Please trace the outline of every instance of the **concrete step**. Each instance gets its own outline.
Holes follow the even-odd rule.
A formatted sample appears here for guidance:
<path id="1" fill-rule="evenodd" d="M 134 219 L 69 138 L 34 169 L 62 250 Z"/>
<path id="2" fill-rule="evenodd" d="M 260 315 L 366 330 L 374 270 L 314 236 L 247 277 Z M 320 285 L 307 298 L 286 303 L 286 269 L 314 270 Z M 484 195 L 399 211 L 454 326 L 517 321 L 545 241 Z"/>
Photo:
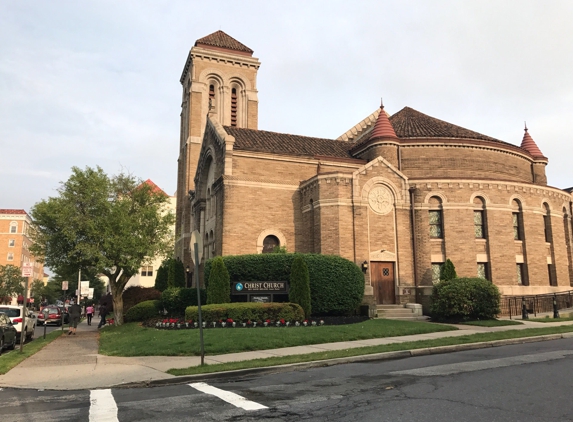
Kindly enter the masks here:
<path id="1" fill-rule="evenodd" d="M 377 305 L 377 313 L 378 317 L 390 319 L 409 320 L 423 320 L 428 318 L 422 316 L 420 311 L 416 312 L 417 311 L 411 307 L 413 306 L 418 307 L 421 305 L 409 305 L 403 306 L 405 305 Z"/>

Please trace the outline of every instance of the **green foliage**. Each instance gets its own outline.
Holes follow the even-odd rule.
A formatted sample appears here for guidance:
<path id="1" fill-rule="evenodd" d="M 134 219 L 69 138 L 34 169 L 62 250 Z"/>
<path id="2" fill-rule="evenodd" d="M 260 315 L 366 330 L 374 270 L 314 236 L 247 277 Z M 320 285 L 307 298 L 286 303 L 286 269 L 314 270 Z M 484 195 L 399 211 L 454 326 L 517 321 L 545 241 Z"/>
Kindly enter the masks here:
<path id="1" fill-rule="evenodd" d="M 229 273 L 221 256 L 218 257 L 214 258 L 209 276 L 209 280 L 207 288 L 207 304 L 215 304 L 230 303 L 230 278 Z"/>
<path id="2" fill-rule="evenodd" d="M 71 177 L 58 188 L 58 195 L 39 202 L 33 206 L 30 212 L 33 222 L 32 236 L 35 242 L 30 249 L 36 257 L 43 257 L 47 266 L 54 269 L 88 269 L 106 276 L 109 280 L 114 302 L 114 313 L 116 324 L 123 324 L 123 308 L 122 293 L 129 279 L 138 272 L 142 265 L 157 256 L 165 255 L 172 250 L 172 225 L 175 217 L 165 209 L 169 198 L 164 193 L 124 172 L 110 178 L 100 167 L 81 169 L 73 166 Z"/>
<path id="3" fill-rule="evenodd" d="M 123 291 L 123 295 L 124 311 L 126 312 L 132 307 L 142 302 L 152 300 L 159 300 L 161 297 L 161 292 L 152 287 L 132 286 Z"/>
<path id="4" fill-rule="evenodd" d="M 501 297 L 498 287 L 485 279 L 477 278 L 457 278 L 455 279 L 441 281 L 434 286 L 432 294 L 431 315 L 434 320 L 443 321 L 455 321 L 491 319 L 495 318 L 500 312 L 500 301 Z"/>
<path id="5" fill-rule="evenodd" d="M 168 262 L 168 287 L 185 287 L 186 283 L 185 282 L 185 278 L 186 276 L 184 267 L 183 262 L 174 258 L 170 258 L 166 261 Z"/>
<path id="6" fill-rule="evenodd" d="M 287 253 L 287 249 L 286 246 L 280 246 L 278 245 L 273 248 L 272 253 Z"/>
<path id="7" fill-rule="evenodd" d="M 168 284 L 168 260 L 164 260 L 160 267 L 158 269 L 156 273 L 155 286 L 154 286 L 156 290 L 162 292 L 169 287 Z"/>
<path id="8" fill-rule="evenodd" d="M 161 310 L 161 302 L 158 300 L 148 300 L 139 303 L 131 307 L 126 311 L 125 316 L 125 322 L 142 322 L 152 318 L 159 317 Z"/>
<path id="9" fill-rule="evenodd" d="M 12 265 L 5 265 L 7 266 L 0 265 L 0 302 L 4 301 L 11 297 L 19 294 L 23 294 L 24 288 L 25 278 L 21 277 L 21 270 L 19 267 Z"/>
<path id="10" fill-rule="evenodd" d="M 310 285 L 308 268 L 304 260 L 302 255 L 299 254 L 294 258 L 291 269 L 289 292 L 289 301 L 300 305 L 304 312 L 306 318 L 309 318 L 311 314 L 311 302 Z"/>
<path id="11" fill-rule="evenodd" d="M 308 267 L 311 293 L 311 308 L 314 315 L 343 315 L 352 313 L 361 304 L 364 294 L 364 277 L 359 267 L 352 262 L 339 256 L 315 254 L 302 254 Z M 289 281 L 292 263 L 296 254 L 287 253 L 285 254 L 261 254 L 226 256 L 222 258 L 233 282 L 258 281 Z M 205 278 L 208 284 L 212 266 L 214 260 L 208 260 L 205 265 Z"/>
<path id="12" fill-rule="evenodd" d="M 450 259 L 447 259 L 444 265 L 443 266 L 440 277 L 440 280 L 452 280 L 457 278 L 457 274 L 455 270 L 455 266 L 454 265 Z"/>
<path id="13" fill-rule="evenodd" d="M 162 293 L 161 298 L 162 309 L 167 310 L 168 314 L 172 316 L 183 316 L 187 307 L 192 306 L 198 306 L 197 297 L 197 288 L 168 288 Z M 206 303 L 207 292 L 202 288 L 200 291 L 201 297 L 201 303 L 202 305 Z"/>
<path id="14" fill-rule="evenodd" d="M 78 268 L 62 267 L 60 268 L 54 269 L 55 274 L 49 281 L 47 285 L 49 287 L 51 294 L 45 291 L 46 297 L 50 296 L 64 300 L 73 297 L 78 286 Z M 81 279 L 85 281 L 86 280 L 90 282 L 90 287 L 94 289 L 94 299 L 99 299 L 106 291 L 105 285 L 96 272 L 90 268 L 81 270 Z M 68 291 L 62 291 L 62 281 L 68 281 Z M 55 299 L 51 300 L 48 299 L 52 304 Z"/>
<path id="15" fill-rule="evenodd" d="M 249 320 L 255 322 L 261 322 L 268 319 L 275 321 L 282 319 L 293 322 L 304 320 L 304 312 L 299 305 L 292 303 L 264 303 L 244 302 L 240 303 L 214 304 L 202 306 L 202 320 L 208 323 L 222 320 L 231 319 L 236 322 L 245 322 Z M 185 318 L 188 320 L 198 321 L 198 308 L 195 306 L 189 306 L 185 312 Z"/>
<path id="16" fill-rule="evenodd" d="M 44 291 L 46 286 L 44 284 L 42 280 L 36 279 L 32 282 L 30 290 L 30 295 L 34 300 L 34 305 L 39 306 L 42 301 L 42 299 L 44 296 Z"/>

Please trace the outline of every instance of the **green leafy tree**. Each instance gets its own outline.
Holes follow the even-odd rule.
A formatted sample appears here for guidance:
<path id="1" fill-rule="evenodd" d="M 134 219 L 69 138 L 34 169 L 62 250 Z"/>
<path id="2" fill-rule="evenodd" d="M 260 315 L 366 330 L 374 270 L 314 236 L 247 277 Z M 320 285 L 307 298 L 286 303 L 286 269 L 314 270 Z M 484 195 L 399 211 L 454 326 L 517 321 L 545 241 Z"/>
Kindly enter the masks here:
<path id="1" fill-rule="evenodd" d="M 78 287 L 78 271 L 68 268 L 57 268 L 53 269 L 55 274 L 50 280 L 47 285 L 57 294 L 56 297 L 62 300 L 73 298 Z M 89 281 L 91 288 L 94 288 L 94 300 L 99 299 L 106 291 L 105 284 L 93 269 L 82 269 L 81 276 L 82 281 Z M 68 281 L 68 290 L 64 291 L 62 289 L 62 281 Z"/>
<path id="2" fill-rule="evenodd" d="M 311 314 L 311 304 L 310 281 L 308 268 L 302 256 L 297 254 L 294 259 L 291 268 L 289 294 L 289 302 L 299 304 L 304 312 L 306 318 L 309 318 Z"/>
<path id="3" fill-rule="evenodd" d="M 186 276 L 184 267 L 183 262 L 179 260 L 174 258 L 170 258 L 168 266 L 168 287 L 172 288 L 173 287 L 185 287 L 185 278 Z"/>
<path id="4" fill-rule="evenodd" d="M 457 274 L 454 265 L 450 259 L 447 259 L 444 265 L 441 273 L 440 280 L 452 280 L 457 278 Z"/>
<path id="5" fill-rule="evenodd" d="M 21 270 L 19 267 L 12 265 L 5 265 L 7 266 L 0 265 L 0 300 L 2 303 L 9 302 L 13 296 L 24 293 L 25 278 L 21 277 Z"/>
<path id="6" fill-rule="evenodd" d="M 158 291 L 162 292 L 168 288 L 168 264 L 169 264 L 168 260 L 164 260 L 161 265 L 158 269 L 156 273 L 155 286 L 154 286 Z"/>
<path id="7" fill-rule="evenodd" d="M 33 206 L 30 212 L 34 227 L 32 252 L 43 259 L 49 268 L 70 268 L 93 271 L 104 275 L 108 278 L 113 298 L 114 318 L 116 325 L 123 324 L 123 305 L 122 294 L 129 279 L 137 273 L 142 265 L 172 249 L 172 228 L 174 216 L 166 210 L 167 196 L 162 192 L 128 174 L 121 173 L 110 178 L 101 168 L 86 167 L 85 171 L 74 166 L 71 177 L 58 188 L 58 196 L 43 200 Z"/>
<path id="8" fill-rule="evenodd" d="M 219 256 L 214 258 L 212 263 L 207 290 L 207 304 L 211 304 L 230 303 L 230 277 L 224 262 L 222 258 Z"/>
<path id="9" fill-rule="evenodd" d="M 31 285 L 30 293 L 30 297 L 34 299 L 34 304 L 39 306 L 40 302 L 41 303 L 44 296 L 46 286 L 45 286 L 43 281 L 38 279 L 34 279 Z"/>

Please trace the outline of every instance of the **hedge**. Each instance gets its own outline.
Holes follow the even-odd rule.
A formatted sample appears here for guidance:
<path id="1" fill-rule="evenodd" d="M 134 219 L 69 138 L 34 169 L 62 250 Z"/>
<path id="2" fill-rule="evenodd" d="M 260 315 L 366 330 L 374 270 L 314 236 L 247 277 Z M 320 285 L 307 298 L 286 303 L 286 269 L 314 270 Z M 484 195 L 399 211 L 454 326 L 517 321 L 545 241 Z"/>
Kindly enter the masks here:
<path id="1" fill-rule="evenodd" d="M 500 300 L 501 296 L 499 290 L 496 285 L 487 280 L 479 278 L 458 278 L 450 280 L 442 280 L 433 287 L 431 309 L 432 319 L 440 321 L 455 321 L 493 319 L 500 313 Z"/>
<path id="2" fill-rule="evenodd" d="M 140 322 L 148 320 L 159 316 L 162 309 L 161 304 L 159 300 L 148 300 L 137 304 L 132 307 L 124 314 L 124 318 L 125 322 Z"/>
<path id="3" fill-rule="evenodd" d="M 230 303 L 230 277 L 223 260 L 219 255 L 218 257 L 214 258 L 211 268 L 208 286 L 207 289 L 207 303 L 211 304 Z"/>
<path id="4" fill-rule="evenodd" d="M 152 287 L 132 286 L 124 291 L 122 295 L 123 299 L 123 308 L 125 313 L 132 307 L 144 301 L 154 300 L 158 300 L 161 296 L 161 292 Z"/>
<path id="5" fill-rule="evenodd" d="M 286 321 L 304 321 L 304 312 L 299 305 L 291 303 L 257 303 L 253 302 L 247 303 L 238 303 L 214 304 L 202 306 L 202 320 L 208 323 L 229 319 L 237 322 L 256 321 L 264 321 L 268 319 L 275 321 L 282 319 Z M 185 312 L 185 319 L 188 320 L 198 321 L 198 310 L 197 306 L 189 306 Z"/>
<path id="6" fill-rule="evenodd" d="M 356 310 L 362 301 L 364 293 L 364 277 L 359 267 L 351 261 L 334 255 L 280 253 L 230 256 L 224 256 L 223 260 L 228 271 L 232 282 L 259 281 L 289 281 L 292 264 L 296 255 L 302 255 L 308 267 L 310 281 L 311 299 L 311 307 L 313 315 L 342 315 L 349 314 Z M 208 260 L 205 265 L 205 279 L 208 283 L 213 260 Z"/>
<path id="7" fill-rule="evenodd" d="M 197 305 L 197 288 L 176 288 L 168 288 L 162 293 L 161 300 L 161 304 L 163 309 L 167 310 L 168 314 L 172 316 L 183 316 L 187 307 Z M 206 304 L 206 291 L 201 288 L 201 303 Z"/>

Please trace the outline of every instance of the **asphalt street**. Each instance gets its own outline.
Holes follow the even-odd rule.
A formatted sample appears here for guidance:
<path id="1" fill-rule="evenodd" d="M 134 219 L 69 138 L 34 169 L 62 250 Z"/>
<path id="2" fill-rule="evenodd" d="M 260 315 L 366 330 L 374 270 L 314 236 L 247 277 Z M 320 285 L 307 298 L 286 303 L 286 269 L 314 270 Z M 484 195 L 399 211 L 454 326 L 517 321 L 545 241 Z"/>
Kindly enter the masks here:
<path id="1" fill-rule="evenodd" d="M 532 422 L 573 421 L 573 403 L 570 392 L 573 369 L 573 339 L 557 340 L 379 362 L 357 363 L 285 373 L 238 378 L 228 378 L 151 388 L 133 388 L 73 391 L 47 391 L 5 389 L 0 392 L 0 420 L 5 421 L 183 421 L 358 421 L 362 422 L 377 421 L 475 421 Z"/>

